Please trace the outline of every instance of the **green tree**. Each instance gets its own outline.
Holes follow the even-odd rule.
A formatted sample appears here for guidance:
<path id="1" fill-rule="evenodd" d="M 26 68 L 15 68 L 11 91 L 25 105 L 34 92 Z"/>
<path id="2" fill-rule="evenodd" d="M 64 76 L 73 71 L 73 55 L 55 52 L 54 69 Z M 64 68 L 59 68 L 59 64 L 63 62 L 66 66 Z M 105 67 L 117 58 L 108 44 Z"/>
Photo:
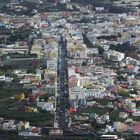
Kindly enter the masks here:
<path id="1" fill-rule="evenodd" d="M 2 88 L 5 84 L 4 80 L 3 82 L 2 80 L 0 83 L 0 88 Z"/>
<path id="2" fill-rule="evenodd" d="M 103 54 L 105 50 L 104 51 L 103 47 L 99 46 L 99 48 L 98 46 L 99 54 Z"/>
<path id="3" fill-rule="evenodd" d="M 28 68 L 27 73 L 31 73 L 35 74 L 36 73 L 36 69 L 32 68 L 30 69 L 29 70 Z"/>
<path id="4" fill-rule="evenodd" d="M 87 62 L 83 61 L 82 64 L 82 66 L 87 66 Z"/>

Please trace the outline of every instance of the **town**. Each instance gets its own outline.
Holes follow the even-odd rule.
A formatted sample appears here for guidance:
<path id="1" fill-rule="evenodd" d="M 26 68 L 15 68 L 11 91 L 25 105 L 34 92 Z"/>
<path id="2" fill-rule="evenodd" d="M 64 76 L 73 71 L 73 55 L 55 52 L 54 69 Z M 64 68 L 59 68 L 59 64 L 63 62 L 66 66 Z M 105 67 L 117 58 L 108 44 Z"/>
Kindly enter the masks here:
<path id="1" fill-rule="evenodd" d="M 0 139 L 4 140 L 5 136 L 9 140 L 18 140 L 26 138 L 39 140 L 46 139 L 73 139 L 77 140 L 84 139 L 100 140 L 105 139 L 116 140 L 136 140 L 140 139 L 140 0 L 97 0 L 86 1 L 80 0 L 18 0 L 12 0 L 0 6 L 0 111 Z"/>

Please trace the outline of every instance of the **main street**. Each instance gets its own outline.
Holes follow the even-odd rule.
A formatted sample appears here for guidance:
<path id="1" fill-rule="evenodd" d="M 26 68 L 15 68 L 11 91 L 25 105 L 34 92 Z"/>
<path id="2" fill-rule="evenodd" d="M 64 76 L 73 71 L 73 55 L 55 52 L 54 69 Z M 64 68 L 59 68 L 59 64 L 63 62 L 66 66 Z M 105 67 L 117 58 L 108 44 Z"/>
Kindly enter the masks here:
<path id="1" fill-rule="evenodd" d="M 61 38 L 59 42 L 58 55 L 58 77 L 59 91 L 58 89 L 59 93 L 58 92 L 59 96 L 59 104 L 58 115 L 58 119 L 59 127 L 64 128 L 68 127 L 67 126 L 68 120 L 67 116 L 69 105 L 69 97 L 68 80 L 68 75 L 67 58 L 67 43 L 65 39 L 61 36 Z"/>

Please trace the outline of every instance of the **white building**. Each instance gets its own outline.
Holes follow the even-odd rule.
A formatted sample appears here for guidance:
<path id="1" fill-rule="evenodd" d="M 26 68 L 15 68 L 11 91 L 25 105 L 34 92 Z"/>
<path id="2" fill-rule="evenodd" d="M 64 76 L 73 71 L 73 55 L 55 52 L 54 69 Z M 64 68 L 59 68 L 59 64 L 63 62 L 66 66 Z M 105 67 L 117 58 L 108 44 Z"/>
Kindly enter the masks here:
<path id="1" fill-rule="evenodd" d="M 76 58 L 74 59 L 83 58 L 87 58 L 87 52 L 83 51 L 82 51 L 76 50 L 78 51 L 72 51 L 74 52 L 70 51 L 67 53 L 69 53 L 69 57 Z"/>
<path id="2" fill-rule="evenodd" d="M 0 81 L 5 81 L 6 78 L 4 74 L 3 76 L 0 76 Z"/>
<path id="3" fill-rule="evenodd" d="M 108 96 L 111 94 L 104 92 L 100 91 L 102 90 L 92 89 L 84 89 L 84 91 L 85 97 L 89 97 L 100 98 L 105 98 L 103 97 Z"/>
<path id="4" fill-rule="evenodd" d="M 7 77 L 5 75 L 1 75 L 3 76 L 0 76 L 0 81 L 10 82 L 14 79 L 13 78 Z"/>
<path id="5" fill-rule="evenodd" d="M 134 111 L 132 115 L 135 116 L 140 117 L 140 111 L 136 111 L 135 113 Z"/>
<path id="6" fill-rule="evenodd" d="M 119 61 L 119 62 L 123 60 L 125 58 L 125 54 L 114 50 L 107 50 L 109 51 L 105 51 L 104 55 L 105 59 L 113 61 Z"/>
<path id="7" fill-rule="evenodd" d="M 11 120 L 8 122 L 3 123 L 2 127 L 4 131 L 5 130 L 16 130 L 16 126 L 15 123 L 14 125 L 15 121 Z"/>
<path id="8" fill-rule="evenodd" d="M 28 137 L 29 136 L 36 136 L 37 137 L 42 135 L 39 135 L 39 134 L 35 132 L 23 131 L 19 131 L 18 134 L 20 136 L 24 136 Z"/>
<path id="9" fill-rule="evenodd" d="M 11 44 L 13 45 L 8 45 L 3 48 L 0 48 L 0 53 L 3 54 L 14 53 L 18 52 L 17 53 L 27 54 L 29 49 L 27 45 L 25 46 L 20 46 L 17 44 Z"/>
<path id="10" fill-rule="evenodd" d="M 63 130 L 59 128 L 54 128 L 49 131 L 49 135 L 63 135 Z"/>
<path id="11" fill-rule="evenodd" d="M 57 69 L 57 60 L 47 60 L 46 64 L 47 62 L 47 69 L 52 69 L 53 70 Z"/>
<path id="12" fill-rule="evenodd" d="M 69 91 L 70 98 L 71 100 L 74 99 L 72 100 L 79 99 L 85 99 L 85 95 L 83 89 L 77 86 L 78 87 L 70 88 Z"/>
<path id="13" fill-rule="evenodd" d="M 54 111 L 55 108 L 54 107 L 53 103 L 43 102 L 37 102 L 37 107 L 43 108 L 41 109 L 43 110 L 50 111 Z"/>
<path id="14" fill-rule="evenodd" d="M 128 114 L 124 112 L 120 112 L 119 115 L 119 117 L 124 119 L 128 117 Z"/>
<path id="15" fill-rule="evenodd" d="M 93 56 L 91 55 L 97 54 L 95 55 L 99 54 L 99 52 L 98 48 L 92 48 L 87 50 L 86 51 L 86 52 L 88 56 Z"/>

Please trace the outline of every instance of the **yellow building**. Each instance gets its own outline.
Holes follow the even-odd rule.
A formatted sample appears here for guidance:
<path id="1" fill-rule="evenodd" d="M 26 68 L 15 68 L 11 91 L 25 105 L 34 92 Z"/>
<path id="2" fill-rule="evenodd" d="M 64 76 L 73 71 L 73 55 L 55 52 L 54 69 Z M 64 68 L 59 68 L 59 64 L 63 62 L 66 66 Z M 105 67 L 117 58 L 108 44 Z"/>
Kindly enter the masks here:
<path id="1" fill-rule="evenodd" d="M 25 94 L 24 93 L 20 93 L 16 95 L 17 99 L 20 101 L 25 99 Z"/>

